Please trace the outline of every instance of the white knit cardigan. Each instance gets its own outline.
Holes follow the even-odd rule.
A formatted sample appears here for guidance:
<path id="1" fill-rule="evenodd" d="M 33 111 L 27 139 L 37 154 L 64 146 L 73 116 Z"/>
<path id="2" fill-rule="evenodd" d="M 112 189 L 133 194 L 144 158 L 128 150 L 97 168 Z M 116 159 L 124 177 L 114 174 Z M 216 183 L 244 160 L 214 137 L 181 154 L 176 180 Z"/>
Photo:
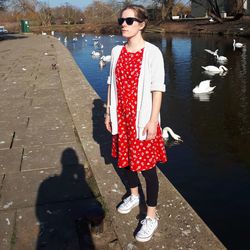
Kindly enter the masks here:
<path id="1" fill-rule="evenodd" d="M 142 135 L 143 130 L 146 125 L 150 119 L 152 110 L 152 91 L 158 91 L 165 92 L 165 75 L 164 62 L 162 54 L 158 47 L 146 41 L 145 44 L 140 74 L 138 84 L 137 102 L 136 123 L 136 127 L 137 139 L 142 140 L 146 140 L 146 134 Z M 117 111 L 117 98 L 116 81 L 115 72 L 116 64 L 123 46 L 119 45 L 113 48 L 111 53 L 111 57 L 110 74 L 107 83 L 111 84 L 110 101 L 110 112 L 112 127 L 112 135 L 118 134 Z M 158 119 L 160 124 L 160 113 Z"/>

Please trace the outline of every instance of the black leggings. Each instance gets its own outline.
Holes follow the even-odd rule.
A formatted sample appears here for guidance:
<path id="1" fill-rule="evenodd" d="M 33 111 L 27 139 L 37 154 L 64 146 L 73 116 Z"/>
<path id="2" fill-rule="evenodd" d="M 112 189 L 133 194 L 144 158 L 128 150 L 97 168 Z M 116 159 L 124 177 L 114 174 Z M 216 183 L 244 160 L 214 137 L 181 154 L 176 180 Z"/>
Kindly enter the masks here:
<path id="1" fill-rule="evenodd" d="M 157 177 L 156 167 L 155 167 L 149 170 L 142 171 L 142 174 L 145 179 L 146 183 L 146 188 L 147 200 L 146 202 L 148 206 L 156 207 L 157 203 L 159 187 L 158 176 Z M 125 170 L 125 175 L 128 181 L 129 187 L 131 188 L 138 187 L 140 183 L 137 172 L 132 171 L 131 172 L 130 167 L 126 167 Z"/>

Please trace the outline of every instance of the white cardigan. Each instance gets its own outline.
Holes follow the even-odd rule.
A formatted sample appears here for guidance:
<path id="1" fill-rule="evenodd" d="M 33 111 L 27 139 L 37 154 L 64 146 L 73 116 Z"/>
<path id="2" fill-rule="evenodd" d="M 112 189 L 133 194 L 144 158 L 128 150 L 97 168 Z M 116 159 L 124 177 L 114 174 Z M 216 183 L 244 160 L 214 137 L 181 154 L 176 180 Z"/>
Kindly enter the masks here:
<path id="1" fill-rule="evenodd" d="M 146 140 L 146 134 L 142 135 L 143 130 L 146 125 L 150 119 L 152 110 L 152 91 L 158 91 L 165 92 L 165 73 L 163 57 L 161 52 L 158 47 L 146 41 L 145 44 L 141 68 L 138 85 L 137 103 L 136 124 L 137 139 L 142 140 Z M 111 53 L 111 57 L 110 74 L 107 83 L 111 84 L 110 101 L 110 112 L 112 127 L 112 135 L 118 134 L 117 111 L 117 98 L 116 83 L 115 72 L 116 64 L 123 46 L 124 45 L 118 45 L 113 48 Z M 158 119 L 160 124 L 160 113 Z"/>

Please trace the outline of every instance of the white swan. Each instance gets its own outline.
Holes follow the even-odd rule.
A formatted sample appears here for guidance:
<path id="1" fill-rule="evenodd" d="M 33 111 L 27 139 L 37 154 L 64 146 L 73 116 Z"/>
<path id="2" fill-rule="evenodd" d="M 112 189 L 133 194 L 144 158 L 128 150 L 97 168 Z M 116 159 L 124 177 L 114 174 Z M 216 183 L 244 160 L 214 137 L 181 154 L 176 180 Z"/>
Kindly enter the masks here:
<path id="1" fill-rule="evenodd" d="M 67 43 L 67 35 L 64 39 L 64 42 Z"/>
<path id="2" fill-rule="evenodd" d="M 243 48 L 244 46 L 245 45 L 239 42 L 236 42 L 235 38 L 234 40 L 233 38 L 233 45 L 234 49 L 237 48 Z"/>
<path id="3" fill-rule="evenodd" d="M 197 94 L 206 93 L 212 92 L 216 86 L 211 87 L 210 84 L 211 80 L 203 80 L 205 81 L 201 81 L 193 90 L 193 93 Z"/>
<path id="4" fill-rule="evenodd" d="M 101 53 L 97 51 L 92 51 L 91 54 L 92 56 L 97 57 L 101 56 Z"/>
<path id="5" fill-rule="evenodd" d="M 75 37 L 71 40 L 76 41 L 78 41 L 78 39 L 79 38 Z"/>
<path id="6" fill-rule="evenodd" d="M 219 56 L 217 53 L 216 57 L 217 61 L 223 63 L 223 62 L 227 62 L 228 60 L 228 58 L 224 56 Z"/>
<path id="7" fill-rule="evenodd" d="M 222 65 L 218 67 L 211 65 L 207 66 L 200 66 L 206 71 L 216 73 L 222 73 L 226 71 L 228 71 L 228 69 L 224 66 Z"/>
<path id="8" fill-rule="evenodd" d="M 110 62 L 111 60 L 111 55 L 106 55 L 108 56 L 102 56 L 100 59 L 106 63 L 106 62 Z"/>
<path id="9" fill-rule="evenodd" d="M 106 62 L 102 60 L 100 60 L 99 63 L 100 68 L 102 69 L 106 64 Z"/>
<path id="10" fill-rule="evenodd" d="M 208 49 L 203 49 L 210 54 L 214 55 L 215 57 L 217 55 L 218 51 L 218 49 L 217 49 L 214 51 L 212 51 Z"/>
<path id="11" fill-rule="evenodd" d="M 181 136 L 178 135 L 174 133 L 172 129 L 170 127 L 167 127 L 163 128 L 162 132 L 162 136 L 164 140 L 168 140 L 169 138 L 169 133 L 173 139 L 177 141 L 181 141 L 182 142 Z"/>

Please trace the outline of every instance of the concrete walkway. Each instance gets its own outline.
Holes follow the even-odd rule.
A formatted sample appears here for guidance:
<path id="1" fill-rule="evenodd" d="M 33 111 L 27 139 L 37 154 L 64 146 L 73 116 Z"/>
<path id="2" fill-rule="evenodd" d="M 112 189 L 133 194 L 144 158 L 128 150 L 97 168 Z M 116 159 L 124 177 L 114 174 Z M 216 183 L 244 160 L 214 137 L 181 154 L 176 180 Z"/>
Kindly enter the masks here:
<path id="1" fill-rule="evenodd" d="M 20 36 L 15 39 L 7 40 L 0 42 L 0 132 L 0 250 L 11 249 L 25 250 L 36 249 L 93 249 L 97 248 L 102 249 L 113 246 L 116 241 L 116 235 L 105 222 L 105 230 L 101 237 L 94 232 L 101 230 L 104 212 L 100 197 L 94 179 L 86 161 L 82 147 L 79 141 L 75 127 L 64 96 L 58 66 L 57 56 L 55 46 L 56 40 L 45 37 L 35 35 L 24 38 Z M 70 75 L 70 70 L 65 72 Z M 91 222 L 93 227 L 88 227 Z"/>
<path id="2" fill-rule="evenodd" d="M 1 249 L 146 249 L 226 249 L 171 184 L 164 175 L 159 172 L 160 189 L 158 210 L 161 217 L 159 227 L 151 241 L 143 244 L 135 241 L 133 235 L 139 224 L 139 215 L 146 211 L 143 204 L 128 215 L 121 215 L 116 213 L 116 207 L 126 191 L 122 170 L 117 169 L 114 162 L 110 156 L 110 136 L 104 128 L 104 107 L 102 102 L 84 77 L 67 49 L 53 37 L 31 35 L 25 38 L 0 42 L 0 72 L 1 78 L 0 93 L 1 97 L 0 132 L 0 229 Z M 105 212 L 105 224 L 101 224 L 103 212 Z M 103 233 L 95 234 L 96 230 L 100 232 L 103 226 Z"/>

